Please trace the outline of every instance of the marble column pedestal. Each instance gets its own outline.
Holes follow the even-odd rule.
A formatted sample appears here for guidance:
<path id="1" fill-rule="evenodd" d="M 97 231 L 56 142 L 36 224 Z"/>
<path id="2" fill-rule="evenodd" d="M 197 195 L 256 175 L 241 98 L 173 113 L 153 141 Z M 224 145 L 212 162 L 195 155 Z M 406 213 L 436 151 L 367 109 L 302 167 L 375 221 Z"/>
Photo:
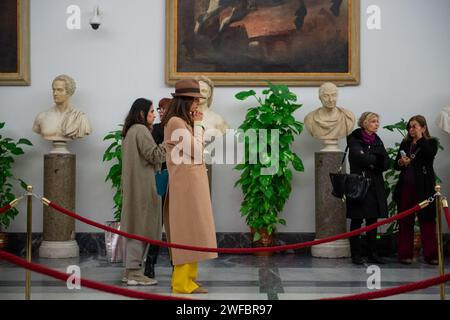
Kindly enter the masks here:
<path id="1" fill-rule="evenodd" d="M 44 156 L 44 196 L 51 201 L 75 213 L 75 200 L 76 156 L 73 154 L 48 154 Z M 75 238 L 75 219 L 60 213 L 53 209 L 44 205 L 43 224 L 43 241 L 39 249 L 39 256 L 43 258 L 73 258 L 79 256 L 79 248 Z"/>
<path id="2" fill-rule="evenodd" d="M 319 152 L 315 154 L 315 203 L 316 225 L 316 239 L 321 239 L 346 232 L 346 216 L 345 203 L 331 194 L 332 188 L 329 173 L 337 172 L 342 160 L 344 152 Z M 312 256 L 320 258 L 344 258 L 351 257 L 349 239 L 318 245 L 311 248 Z M 343 169 L 345 172 L 345 163 Z"/>

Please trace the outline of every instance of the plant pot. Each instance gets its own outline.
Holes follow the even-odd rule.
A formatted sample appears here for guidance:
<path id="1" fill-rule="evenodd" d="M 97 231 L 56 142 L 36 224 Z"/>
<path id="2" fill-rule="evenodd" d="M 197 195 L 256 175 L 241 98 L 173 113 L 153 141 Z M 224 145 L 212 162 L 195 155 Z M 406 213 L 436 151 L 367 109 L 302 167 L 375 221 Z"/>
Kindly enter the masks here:
<path id="1" fill-rule="evenodd" d="M 7 233 L 0 232 L 0 250 L 2 250 L 6 249 L 8 242 L 8 237 Z"/>
<path id="2" fill-rule="evenodd" d="M 274 239 L 273 232 L 270 236 L 267 231 L 268 230 L 259 230 L 260 236 L 261 234 L 261 239 L 257 241 L 253 241 L 252 242 L 252 247 L 254 248 L 267 247 L 272 247 L 274 243 Z M 255 252 L 254 255 L 259 256 L 272 256 L 274 252 Z M 251 229 L 251 233 L 252 241 L 255 233 L 256 233 L 256 229 L 252 228 Z"/>
<path id="3" fill-rule="evenodd" d="M 109 231 L 105 231 L 105 244 L 108 262 L 109 261 L 112 263 L 118 263 L 123 261 L 123 237 Z M 117 230 L 120 230 L 120 221 L 106 221 L 106 225 Z"/>

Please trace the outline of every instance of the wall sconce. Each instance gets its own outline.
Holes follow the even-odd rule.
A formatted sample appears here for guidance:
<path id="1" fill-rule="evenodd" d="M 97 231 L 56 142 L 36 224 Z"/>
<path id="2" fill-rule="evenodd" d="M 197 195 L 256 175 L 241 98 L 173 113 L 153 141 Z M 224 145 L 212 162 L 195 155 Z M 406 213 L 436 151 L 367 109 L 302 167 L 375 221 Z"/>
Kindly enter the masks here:
<path id="1" fill-rule="evenodd" d="M 101 12 L 99 6 L 96 6 L 94 9 L 94 14 L 89 20 L 89 22 L 91 26 L 94 30 L 97 30 L 100 26 L 102 22 L 101 19 Z"/>

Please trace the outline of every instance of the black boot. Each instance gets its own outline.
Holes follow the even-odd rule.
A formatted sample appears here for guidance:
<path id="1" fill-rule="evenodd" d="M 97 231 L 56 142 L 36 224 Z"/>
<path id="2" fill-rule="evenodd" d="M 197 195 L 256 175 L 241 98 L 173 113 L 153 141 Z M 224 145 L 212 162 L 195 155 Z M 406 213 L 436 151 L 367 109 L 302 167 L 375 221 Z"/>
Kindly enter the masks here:
<path id="1" fill-rule="evenodd" d="M 366 233 L 367 237 L 367 250 L 368 262 L 378 264 L 385 264 L 385 263 L 384 259 L 379 256 L 377 252 L 376 238 L 377 234 L 376 229 Z"/>
<path id="2" fill-rule="evenodd" d="M 145 267 L 144 275 L 150 278 L 154 279 L 155 277 L 155 264 L 156 264 L 159 252 L 159 246 L 156 246 L 150 245 L 148 251 L 146 260 Z"/>
<path id="3" fill-rule="evenodd" d="M 352 258 L 352 263 L 356 265 L 362 265 L 366 262 L 365 261 L 362 257 L 361 252 L 361 241 L 360 236 L 350 237 L 351 256 Z"/>
<path id="4" fill-rule="evenodd" d="M 373 254 L 368 255 L 368 262 L 378 264 L 385 264 L 385 260 L 376 253 L 371 253 Z"/>

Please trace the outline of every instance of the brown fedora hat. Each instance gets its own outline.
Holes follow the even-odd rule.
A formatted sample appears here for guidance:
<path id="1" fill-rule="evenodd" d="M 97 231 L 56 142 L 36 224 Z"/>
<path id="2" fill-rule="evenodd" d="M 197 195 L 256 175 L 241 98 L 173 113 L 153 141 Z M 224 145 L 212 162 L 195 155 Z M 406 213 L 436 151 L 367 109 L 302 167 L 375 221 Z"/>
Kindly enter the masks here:
<path id="1" fill-rule="evenodd" d="M 175 97 L 183 96 L 185 97 L 204 98 L 204 97 L 200 92 L 200 88 L 199 83 L 197 80 L 191 79 L 184 79 L 177 81 L 175 85 L 175 93 L 172 93 L 172 96 Z"/>

